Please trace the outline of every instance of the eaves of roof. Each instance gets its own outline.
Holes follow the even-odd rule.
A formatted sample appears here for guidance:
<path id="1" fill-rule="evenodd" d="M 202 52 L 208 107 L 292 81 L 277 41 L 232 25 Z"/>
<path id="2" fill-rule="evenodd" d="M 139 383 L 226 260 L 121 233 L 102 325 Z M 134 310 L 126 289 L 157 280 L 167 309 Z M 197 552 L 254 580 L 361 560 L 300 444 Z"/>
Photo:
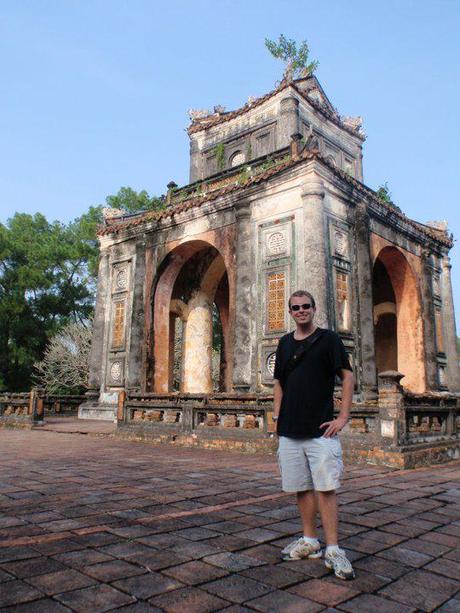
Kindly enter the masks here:
<path id="1" fill-rule="evenodd" d="M 347 173 L 337 168 L 327 160 L 317 151 L 304 151 L 296 158 L 292 158 L 276 166 L 251 177 L 243 183 L 235 183 L 205 194 L 192 196 L 180 203 L 160 211 L 150 211 L 130 219 L 117 222 L 115 217 L 109 225 L 101 226 L 98 232 L 98 236 L 117 234 L 121 231 L 157 221 L 163 220 L 192 209 L 197 209 L 206 203 L 212 202 L 223 196 L 243 191 L 249 187 L 264 182 L 273 177 L 306 161 L 317 160 L 325 166 L 337 176 L 353 187 L 362 195 L 366 197 L 379 206 L 387 210 L 388 216 L 392 216 L 411 226 L 419 232 L 449 248 L 453 245 L 452 239 L 443 231 L 428 227 L 409 218 L 393 206 L 378 198 L 374 191 Z"/>

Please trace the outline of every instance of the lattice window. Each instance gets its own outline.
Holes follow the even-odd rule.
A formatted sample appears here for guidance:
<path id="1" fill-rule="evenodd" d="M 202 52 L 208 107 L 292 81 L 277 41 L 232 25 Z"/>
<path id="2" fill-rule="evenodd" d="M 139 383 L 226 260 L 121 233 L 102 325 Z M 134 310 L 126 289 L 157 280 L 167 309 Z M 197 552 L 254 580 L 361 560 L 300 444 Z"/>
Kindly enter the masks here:
<path id="1" fill-rule="evenodd" d="M 442 324 L 442 315 L 441 311 L 437 309 L 435 312 L 436 339 L 437 349 L 438 352 L 444 352 L 444 344 Z"/>
<path id="2" fill-rule="evenodd" d="M 120 301 L 115 303 L 114 304 L 113 331 L 112 332 L 112 347 L 119 347 L 123 346 L 124 338 L 125 307 L 125 303 Z"/>
<path id="3" fill-rule="evenodd" d="M 348 275 L 340 272 L 336 272 L 336 293 L 337 315 L 337 327 L 341 330 L 348 330 L 350 326 L 349 321 L 349 310 L 348 287 Z"/>
<path id="4" fill-rule="evenodd" d="M 277 331 L 285 329 L 285 314 L 286 292 L 286 276 L 285 272 L 278 272 L 276 273 L 270 273 L 267 277 L 267 293 L 268 331 Z"/>

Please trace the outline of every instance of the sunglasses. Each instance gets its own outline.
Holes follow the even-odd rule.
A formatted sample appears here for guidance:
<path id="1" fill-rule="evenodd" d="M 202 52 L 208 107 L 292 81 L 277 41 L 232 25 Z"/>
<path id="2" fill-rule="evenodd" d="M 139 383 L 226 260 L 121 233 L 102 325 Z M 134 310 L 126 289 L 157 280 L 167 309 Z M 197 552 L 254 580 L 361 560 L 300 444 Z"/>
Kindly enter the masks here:
<path id="1" fill-rule="evenodd" d="M 306 304 L 298 305 L 291 305 L 291 310 L 297 312 L 295 311 L 299 311 L 302 307 L 303 310 L 310 310 L 308 309 L 312 308 L 312 304 L 308 303 L 304 303 Z"/>

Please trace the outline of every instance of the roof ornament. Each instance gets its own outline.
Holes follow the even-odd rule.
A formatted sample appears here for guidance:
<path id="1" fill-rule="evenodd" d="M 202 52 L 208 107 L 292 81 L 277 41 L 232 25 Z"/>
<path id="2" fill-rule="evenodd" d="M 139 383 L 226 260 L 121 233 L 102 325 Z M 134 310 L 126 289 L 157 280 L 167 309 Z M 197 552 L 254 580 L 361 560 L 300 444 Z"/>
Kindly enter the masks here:
<path id="1" fill-rule="evenodd" d="M 448 221 L 446 220 L 433 220 L 431 221 L 427 221 L 424 225 L 428 226 L 437 230 L 447 233 L 448 229 Z"/>
<path id="2" fill-rule="evenodd" d="M 249 96 L 247 102 L 247 106 L 251 107 L 256 101 L 258 97 L 250 95 L 252 96 Z"/>
<path id="3" fill-rule="evenodd" d="M 226 107 L 222 105 L 215 105 L 214 108 L 214 113 L 217 114 L 221 114 L 225 113 Z"/>
<path id="4" fill-rule="evenodd" d="M 192 122 L 196 122 L 209 116 L 211 113 L 209 110 L 205 109 L 189 109 L 188 112 L 189 117 Z"/>
<path id="5" fill-rule="evenodd" d="M 104 222 L 107 222 L 115 218 L 121 217 L 125 215 L 126 213 L 127 212 L 121 209 L 109 207 L 104 207 L 102 210 L 103 218 Z"/>
<path id="6" fill-rule="evenodd" d="M 342 116 L 342 122 L 344 126 L 353 131 L 365 137 L 365 133 L 363 129 L 363 118 L 360 116 L 355 117 L 351 116 Z"/>

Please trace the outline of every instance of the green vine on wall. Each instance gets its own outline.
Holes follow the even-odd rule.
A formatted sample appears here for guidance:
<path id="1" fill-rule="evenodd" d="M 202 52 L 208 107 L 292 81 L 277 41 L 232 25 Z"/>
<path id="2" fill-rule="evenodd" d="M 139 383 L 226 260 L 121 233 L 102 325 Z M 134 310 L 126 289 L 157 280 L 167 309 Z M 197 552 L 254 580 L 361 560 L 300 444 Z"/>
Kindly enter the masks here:
<path id="1" fill-rule="evenodd" d="M 218 143 L 220 144 L 217 144 L 214 151 L 215 151 L 217 169 L 220 171 L 224 170 L 225 166 L 225 147 L 223 143 Z"/>

